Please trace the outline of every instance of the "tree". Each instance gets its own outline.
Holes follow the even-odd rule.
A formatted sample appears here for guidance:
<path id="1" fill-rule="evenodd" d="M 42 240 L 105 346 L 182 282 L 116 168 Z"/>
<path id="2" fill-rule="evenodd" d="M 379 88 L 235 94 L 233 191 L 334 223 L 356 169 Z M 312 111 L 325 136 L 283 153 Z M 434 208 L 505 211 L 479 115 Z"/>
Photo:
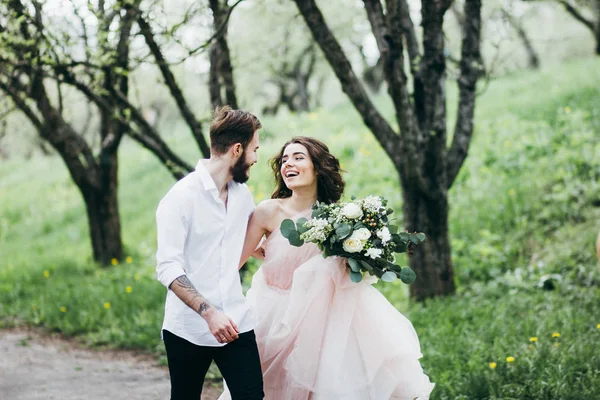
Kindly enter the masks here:
<path id="1" fill-rule="evenodd" d="M 528 67 L 531 69 L 539 69 L 540 65 L 540 59 L 526 31 L 523 23 L 520 18 L 515 15 L 510 9 L 505 8 L 501 8 L 499 11 L 504 20 L 508 22 L 510 26 L 514 29 L 524 48 L 527 54 L 528 58 Z"/>
<path id="2" fill-rule="evenodd" d="M 154 59 L 166 86 L 203 155 L 208 158 L 210 151 L 202 132 L 202 125 L 192 111 L 172 71 L 172 65 L 166 59 L 152 27 L 153 20 L 140 7 L 141 0 L 119 0 L 112 4 L 70 1 L 73 14 L 57 21 L 56 17 L 45 12 L 45 5 L 38 1 L 2 0 L 0 4 L 0 90 L 10 98 L 15 107 L 29 119 L 40 137 L 54 148 L 64 161 L 85 202 L 89 224 L 94 260 L 108 266 L 113 258 L 120 259 L 123 255 L 117 194 L 118 150 L 123 136 L 127 135 L 154 154 L 177 180 L 184 176 L 194 168 L 176 154 L 162 139 L 156 127 L 144 118 L 143 104 L 134 104 L 130 97 L 130 75 L 141 63 Z M 65 114 L 71 100 L 76 104 L 84 99 L 93 106 L 98 122 L 94 127 L 89 116 L 82 125 Z M 224 32 L 233 5 L 223 17 L 219 31 L 204 44 L 185 52 L 180 62 L 199 54 Z M 181 27 L 190 21 L 194 15 L 205 11 L 200 8 L 184 14 L 183 20 L 174 27 Z M 91 139 L 87 131 L 97 132 Z M 141 55 L 135 58 L 132 48 Z M 171 36 L 176 28 L 168 28 Z M 144 39 L 135 43 L 137 37 Z"/>
<path id="3" fill-rule="evenodd" d="M 452 0 L 423 0 L 421 9 L 423 34 L 421 52 L 406 0 L 387 0 L 385 10 L 379 0 L 362 0 L 383 61 L 384 72 L 389 94 L 394 106 L 399 132 L 395 131 L 373 104 L 358 79 L 346 55 L 329 28 L 314 0 L 295 0 L 297 7 L 336 75 L 343 90 L 392 161 L 399 174 L 403 197 L 404 224 L 408 231 L 424 231 L 429 239 L 419 247 L 410 259 L 410 265 L 417 273 L 418 279 L 410 288 L 412 296 L 418 300 L 434 296 L 450 294 L 455 291 L 455 287 L 448 232 L 448 190 L 454 181 L 467 155 L 472 135 L 477 81 L 483 70 L 480 56 L 481 0 L 466 0 L 464 12 L 466 24 L 463 28 L 460 75 L 457 81 L 459 89 L 458 114 L 450 147 L 447 146 L 446 115 L 444 38 L 443 23 L 445 14 Z M 407 78 L 404 68 L 404 55 L 405 45 L 408 54 L 413 90 L 409 95 Z"/>
<path id="4" fill-rule="evenodd" d="M 210 58 L 209 87 L 211 102 L 213 109 L 217 106 L 227 104 L 236 110 L 239 106 L 236 98 L 233 71 L 227 37 L 227 32 L 228 18 L 233 8 L 228 6 L 226 0 L 210 0 L 209 3 L 213 16 L 213 23 L 216 39 L 213 43 L 210 50 Z"/>
<path id="5" fill-rule="evenodd" d="M 600 56 L 600 0 L 558 0 L 558 1 L 570 15 L 589 29 L 593 34 L 595 41 L 595 54 Z"/>
<path id="6" fill-rule="evenodd" d="M 282 53 L 281 57 L 282 61 L 271 65 L 272 77 L 266 82 L 276 86 L 279 92 L 278 97 L 273 104 L 263 108 L 263 112 L 267 114 L 276 114 L 281 105 L 285 105 L 291 112 L 306 112 L 310 110 L 310 98 L 308 89 L 310 81 L 314 74 L 317 59 L 316 50 L 314 43 L 308 43 L 295 57 L 293 62 L 289 61 L 291 52 L 289 44 L 289 31 L 286 30 L 284 44 L 281 49 Z M 315 97 L 319 97 L 318 92 Z"/>

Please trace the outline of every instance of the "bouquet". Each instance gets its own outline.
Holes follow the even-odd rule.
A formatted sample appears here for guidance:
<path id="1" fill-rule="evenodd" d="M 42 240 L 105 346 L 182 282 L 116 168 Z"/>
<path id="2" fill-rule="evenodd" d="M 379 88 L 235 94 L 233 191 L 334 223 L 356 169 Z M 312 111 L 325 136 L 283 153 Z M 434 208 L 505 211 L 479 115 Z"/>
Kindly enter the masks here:
<path id="1" fill-rule="evenodd" d="M 406 284 L 411 284 L 416 278 L 414 271 L 407 267 L 403 268 L 395 264 L 395 253 L 411 253 L 415 246 L 426 240 L 425 233 L 397 232 L 398 228 L 389 224 L 389 218 L 394 211 L 387 207 L 387 199 L 377 196 L 368 196 L 363 199 L 352 198 L 352 202 L 327 204 L 317 202 L 313 207 L 311 220 L 302 218 L 295 222 L 290 219 L 282 221 L 280 229 L 283 236 L 294 246 L 302 246 L 305 242 L 316 243 L 323 253 L 323 257 L 338 256 L 346 258 L 352 282 L 361 282 L 364 272 L 381 279 L 386 282 L 392 282 L 398 278 Z"/>

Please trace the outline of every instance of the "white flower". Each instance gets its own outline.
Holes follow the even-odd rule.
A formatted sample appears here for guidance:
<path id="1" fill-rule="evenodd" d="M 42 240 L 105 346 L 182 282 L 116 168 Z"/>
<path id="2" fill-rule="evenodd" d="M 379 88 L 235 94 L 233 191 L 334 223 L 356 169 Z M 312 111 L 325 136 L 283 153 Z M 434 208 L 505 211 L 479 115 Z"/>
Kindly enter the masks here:
<path id="1" fill-rule="evenodd" d="M 383 228 L 377 232 L 377 237 L 381 239 L 384 245 L 391 240 L 391 234 L 388 228 L 389 227 L 385 227 Z"/>
<path id="2" fill-rule="evenodd" d="M 366 256 L 367 256 L 373 259 L 377 259 L 378 258 L 382 255 L 383 251 L 382 249 L 374 248 L 370 248 L 365 251 Z"/>
<path id="3" fill-rule="evenodd" d="M 370 195 L 372 196 L 368 196 L 363 200 L 363 204 L 365 208 L 369 211 L 374 213 L 379 211 L 379 210 L 382 206 L 381 198 L 377 196 L 374 196 Z"/>
<path id="4" fill-rule="evenodd" d="M 348 203 L 343 207 L 342 211 L 342 215 L 350 219 L 358 219 L 362 217 L 363 216 L 363 212 L 361 208 L 358 204 L 354 203 Z"/>
<path id="5" fill-rule="evenodd" d="M 366 241 L 371 237 L 371 233 L 369 229 L 365 228 L 361 228 L 353 232 L 352 237 L 356 238 L 362 241 Z"/>
<path id="6" fill-rule="evenodd" d="M 351 236 L 350 238 L 346 239 L 343 243 L 343 248 L 346 252 L 351 253 L 357 253 L 363 250 L 364 245 L 362 241 L 358 239 Z"/>
<path id="7" fill-rule="evenodd" d="M 314 219 L 307 222 L 306 226 L 310 228 L 310 229 L 301 235 L 300 238 L 305 241 L 309 242 L 313 242 L 323 243 L 327 238 L 328 233 L 331 231 L 331 227 L 326 219 L 318 218 L 319 219 Z"/>

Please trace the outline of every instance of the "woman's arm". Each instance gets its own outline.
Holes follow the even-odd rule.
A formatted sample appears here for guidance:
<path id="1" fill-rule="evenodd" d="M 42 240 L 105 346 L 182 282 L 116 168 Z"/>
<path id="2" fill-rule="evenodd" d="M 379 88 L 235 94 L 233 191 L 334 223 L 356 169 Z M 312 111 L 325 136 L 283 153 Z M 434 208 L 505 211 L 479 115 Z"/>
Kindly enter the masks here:
<path id="1" fill-rule="evenodd" d="M 268 223 L 273 213 L 274 204 L 272 200 L 268 200 L 260 203 L 256 208 L 249 221 L 242 253 L 239 266 L 240 269 L 248 259 L 255 251 L 262 238 L 265 234 L 270 233 L 270 229 L 268 227 Z"/>

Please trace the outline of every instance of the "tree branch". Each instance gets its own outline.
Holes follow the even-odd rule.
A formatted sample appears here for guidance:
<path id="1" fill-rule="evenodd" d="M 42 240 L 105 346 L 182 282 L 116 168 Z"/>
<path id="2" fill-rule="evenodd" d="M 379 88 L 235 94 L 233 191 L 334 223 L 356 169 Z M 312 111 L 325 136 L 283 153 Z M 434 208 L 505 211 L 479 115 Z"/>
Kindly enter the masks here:
<path id="1" fill-rule="evenodd" d="M 229 12 L 226 0 L 223 5 L 219 0 L 209 0 L 210 7 L 213 12 L 213 24 L 216 31 L 221 30 L 221 34 L 217 38 L 213 46 L 216 50 L 213 55 L 211 50 L 211 63 L 217 60 L 217 69 L 218 73 L 222 79 L 225 90 L 225 94 L 226 102 L 234 109 L 238 108 L 235 92 L 235 86 L 233 78 L 233 71 L 227 39 L 228 20 Z"/>
<path id="2" fill-rule="evenodd" d="M 210 149 L 202 133 L 202 126 L 193 114 L 184 97 L 183 93 L 179 87 L 174 76 L 170 70 L 169 66 L 164 57 L 160 48 L 155 40 L 150 26 L 144 17 L 141 14 L 138 18 L 138 24 L 145 39 L 146 43 L 150 49 L 156 61 L 166 83 L 181 113 L 189 127 L 204 157 L 210 157 Z"/>
<path id="3" fill-rule="evenodd" d="M 484 69 L 481 62 L 480 46 L 481 24 L 481 0 L 465 0 L 465 23 L 463 31 L 460 70 L 458 81 L 459 91 L 459 97 L 458 114 L 451 146 L 448 153 L 447 162 L 447 183 L 449 189 L 453 183 L 467 155 L 473 132 L 473 123 L 476 93 L 476 85 L 479 78 L 483 73 Z"/>
<path id="4" fill-rule="evenodd" d="M 398 158 L 397 149 L 398 136 L 372 103 L 353 70 L 351 65 L 338 42 L 328 27 L 321 12 L 318 8 L 314 0 L 294 0 L 315 40 L 318 43 L 339 80 L 343 91 L 347 94 L 354 106 L 386 152 L 391 157 Z"/>
<path id="5" fill-rule="evenodd" d="M 595 34 L 595 27 L 594 22 L 586 18 L 576 7 L 565 0 L 558 1 L 565 7 L 566 11 L 570 14 L 576 19 L 583 24 Z"/>

